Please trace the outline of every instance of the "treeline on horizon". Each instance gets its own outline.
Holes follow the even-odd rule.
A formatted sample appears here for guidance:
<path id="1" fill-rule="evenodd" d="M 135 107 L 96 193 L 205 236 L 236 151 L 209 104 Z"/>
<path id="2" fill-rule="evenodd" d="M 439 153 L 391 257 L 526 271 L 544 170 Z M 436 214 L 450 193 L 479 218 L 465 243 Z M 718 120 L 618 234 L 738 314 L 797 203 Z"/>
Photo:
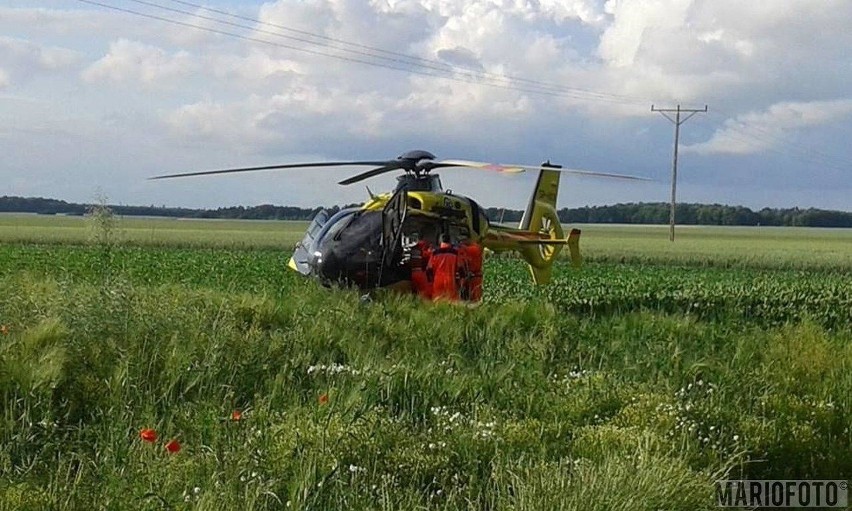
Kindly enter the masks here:
<path id="1" fill-rule="evenodd" d="M 746 207 L 715 204 L 684 204 L 677 205 L 677 223 L 683 225 L 774 226 L 829 227 L 852 227 L 852 212 L 848 212 L 807 208 L 764 208 L 756 212 Z M 117 215 L 190 218 L 280 220 L 310 220 L 321 208 L 304 208 L 288 206 L 263 205 L 248 207 L 238 206 L 212 209 L 174 208 L 168 207 L 109 205 Z M 669 205 L 665 203 L 630 203 L 601 206 L 589 206 L 577 208 L 565 208 L 558 210 L 560 221 L 566 223 L 662 224 L 667 224 L 669 220 Z M 84 215 L 94 206 L 51 199 L 2 196 L 0 200 L 0 212 L 29 213 L 52 215 Z M 486 208 L 487 215 L 492 221 L 519 222 L 524 211 L 497 208 Z M 332 213 L 339 211 L 340 207 L 326 208 Z"/>

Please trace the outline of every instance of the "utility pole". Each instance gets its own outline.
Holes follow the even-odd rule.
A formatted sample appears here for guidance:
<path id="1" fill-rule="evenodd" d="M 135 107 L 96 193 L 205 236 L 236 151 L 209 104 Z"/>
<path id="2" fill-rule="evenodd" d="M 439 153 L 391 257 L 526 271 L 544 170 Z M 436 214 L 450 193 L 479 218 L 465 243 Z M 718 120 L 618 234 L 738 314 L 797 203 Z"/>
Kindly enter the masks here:
<path id="1" fill-rule="evenodd" d="M 672 171 L 671 203 L 670 212 L 670 242 L 674 241 L 675 225 L 676 191 L 677 169 L 678 157 L 679 135 L 680 126 L 697 113 L 705 113 L 709 110 L 707 105 L 702 109 L 682 109 L 679 103 L 675 109 L 658 109 L 652 104 L 651 111 L 660 113 L 675 125 L 673 162 Z M 676 113 L 675 118 L 670 117 L 670 113 Z M 680 118 L 682 113 L 688 114 L 684 118 Z"/>

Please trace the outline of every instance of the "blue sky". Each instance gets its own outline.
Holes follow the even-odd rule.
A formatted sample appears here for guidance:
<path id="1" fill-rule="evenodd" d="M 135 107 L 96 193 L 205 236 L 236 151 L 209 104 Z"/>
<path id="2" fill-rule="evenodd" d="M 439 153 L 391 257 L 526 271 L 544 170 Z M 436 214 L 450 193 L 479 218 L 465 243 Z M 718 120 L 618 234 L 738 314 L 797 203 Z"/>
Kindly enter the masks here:
<path id="1" fill-rule="evenodd" d="M 0 136 L 2 195 L 41 196 L 88 202 L 101 193 L 115 203 L 205 207 L 269 203 L 308 206 L 359 201 L 367 196 L 362 186 L 341 187 L 333 183 L 360 169 L 297 171 L 153 182 L 145 179 L 154 174 L 322 159 L 386 159 L 418 147 L 444 158 L 535 164 L 547 159 L 573 168 L 644 175 L 657 181 L 641 184 L 585 178 L 564 179 L 559 206 L 668 200 L 673 125 L 650 110 L 650 106 L 710 107 L 683 125 L 678 188 L 680 201 L 852 210 L 852 153 L 848 142 L 852 118 L 852 62 L 846 54 L 852 46 L 852 5 L 848 1 L 784 0 L 747 3 L 731 0 L 381 0 L 283 0 L 272 2 L 190 1 L 243 17 L 237 18 L 171 0 L 97 0 L 103 4 L 168 19 L 171 23 L 72 0 L 7 0 L 0 5 Z M 472 170 L 447 170 L 441 173 L 446 187 L 472 195 L 485 205 L 523 207 L 535 176 L 497 176 Z M 374 191 L 391 187 L 394 177 L 386 176 L 366 182 Z M 351 61 L 362 60 L 403 68 L 402 72 Z"/>

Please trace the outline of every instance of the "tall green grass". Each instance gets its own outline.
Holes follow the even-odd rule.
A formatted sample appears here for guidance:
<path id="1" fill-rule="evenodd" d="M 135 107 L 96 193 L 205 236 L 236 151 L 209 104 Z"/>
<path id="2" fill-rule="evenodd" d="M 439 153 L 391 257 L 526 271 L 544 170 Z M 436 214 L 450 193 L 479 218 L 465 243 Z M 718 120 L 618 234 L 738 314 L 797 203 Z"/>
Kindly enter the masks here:
<path id="1" fill-rule="evenodd" d="M 518 259 L 495 258 L 486 265 L 486 302 L 477 308 L 422 303 L 410 297 L 379 295 L 366 302 L 354 291 L 324 289 L 286 269 L 286 251 L 223 248 L 228 228 L 190 243 L 113 239 L 92 244 L 0 245 L 0 366 L 0 509 L 554 509 L 599 510 L 714 509 L 713 481 L 720 478 L 835 479 L 852 474 L 852 297 L 845 258 L 813 261 L 797 254 L 774 265 L 697 253 L 683 265 L 660 265 L 680 260 L 647 252 L 629 266 L 604 256 L 578 273 L 559 262 L 553 285 L 536 289 Z M 160 437 L 152 444 L 139 437 L 142 428 L 154 428 Z M 183 446 L 176 454 L 164 449 L 170 439 Z"/>
<path id="2" fill-rule="evenodd" d="M 825 270 L 770 270 L 751 268 L 704 268 L 641 264 L 590 263 L 579 272 L 563 261 L 556 263 L 554 284 L 538 288 L 532 284 L 527 267 L 515 258 L 495 257 L 485 263 L 485 300 L 494 303 L 531 300 L 547 301 L 563 312 L 603 315 L 649 310 L 720 320 L 735 317 L 771 325 L 811 319 L 829 328 L 843 328 L 852 323 L 852 290 L 848 272 L 841 267 Z M 300 276 L 286 268 L 290 253 L 278 250 L 247 250 L 207 248 L 117 247 L 48 245 L 0 245 L 0 266 L 11 272 L 29 272 L 34 274 L 99 283 L 104 274 L 115 273 L 135 285 L 155 285 L 170 284 L 259 293 L 296 300 L 304 282 Z"/>
<path id="3" fill-rule="evenodd" d="M 219 270 L 235 280 L 213 278 L 174 284 L 166 257 L 160 279 L 143 280 L 126 267 L 106 283 L 82 274 L 17 269 L 0 277 L 0 322 L 9 328 L 0 352 L 0 389 L 3 394 L 0 503 L 7 508 L 238 509 L 418 508 L 455 509 L 713 509 L 713 480 L 722 476 L 762 478 L 836 478 L 851 473 L 852 347 L 850 330 L 794 319 L 775 327 L 741 316 L 700 318 L 658 310 L 609 311 L 593 315 L 574 314 L 542 296 L 489 302 L 475 309 L 440 304 L 425 306 L 410 298 L 390 297 L 362 303 L 354 292 L 327 290 L 302 280 L 278 281 L 263 289 L 238 258 Z M 140 428 L 156 428 L 161 440 L 151 445 L 139 439 Z M 176 437 L 183 449 L 172 455 L 162 445 Z M 230 420 L 233 410 L 243 411 L 241 421 Z M 246 276 L 245 289 L 232 284 Z"/>

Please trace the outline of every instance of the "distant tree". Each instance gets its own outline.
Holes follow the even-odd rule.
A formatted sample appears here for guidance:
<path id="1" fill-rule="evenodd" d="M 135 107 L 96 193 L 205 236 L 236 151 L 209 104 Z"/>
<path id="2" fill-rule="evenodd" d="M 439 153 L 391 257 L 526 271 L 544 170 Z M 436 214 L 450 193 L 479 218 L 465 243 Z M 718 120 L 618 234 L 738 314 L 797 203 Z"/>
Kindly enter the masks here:
<path id="1" fill-rule="evenodd" d="M 852 227 L 852 212 L 833 211 L 811 208 L 807 209 L 793 208 L 764 208 L 757 212 L 742 206 L 729 206 L 717 204 L 696 204 L 685 203 L 678 204 L 677 219 L 678 224 L 723 225 L 802 226 L 819 227 Z M 265 204 L 251 207 L 236 206 L 213 209 L 174 208 L 150 206 L 108 206 L 116 215 L 131 216 L 135 215 L 194 218 L 310 220 L 322 207 L 306 208 Z M 562 223 L 616 223 L 639 224 L 667 224 L 669 220 L 669 203 L 633 203 L 560 209 L 557 213 Z M 52 199 L 3 196 L 0 200 L 0 212 L 21 212 L 47 214 L 83 215 L 92 206 L 88 204 L 78 204 Z M 490 220 L 497 221 L 501 219 L 508 224 L 520 222 L 524 211 L 490 207 L 484 210 Z M 326 208 L 332 215 L 340 210 L 339 205 Z M 342 207 L 358 206 L 350 204 Z"/>

